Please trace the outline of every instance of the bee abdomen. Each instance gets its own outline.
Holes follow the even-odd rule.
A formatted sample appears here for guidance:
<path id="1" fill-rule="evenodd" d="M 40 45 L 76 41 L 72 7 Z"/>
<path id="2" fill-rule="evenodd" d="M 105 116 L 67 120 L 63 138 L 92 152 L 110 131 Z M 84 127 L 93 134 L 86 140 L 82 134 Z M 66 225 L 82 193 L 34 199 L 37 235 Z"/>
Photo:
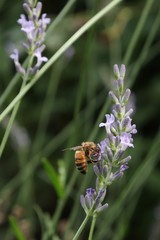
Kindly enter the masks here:
<path id="1" fill-rule="evenodd" d="M 87 170 L 87 163 L 85 155 L 85 152 L 83 151 L 76 151 L 75 154 L 75 164 L 77 168 L 82 174 L 86 174 Z"/>

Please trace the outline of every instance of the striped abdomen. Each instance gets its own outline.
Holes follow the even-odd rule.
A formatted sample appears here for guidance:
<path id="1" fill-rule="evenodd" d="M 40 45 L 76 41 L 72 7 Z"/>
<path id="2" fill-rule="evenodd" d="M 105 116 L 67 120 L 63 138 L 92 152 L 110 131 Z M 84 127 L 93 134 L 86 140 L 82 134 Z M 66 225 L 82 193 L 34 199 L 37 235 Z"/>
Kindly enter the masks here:
<path id="1" fill-rule="evenodd" d="M 75 154 L 75 164 L 77 168 L 82 174 L 86 174 L 87 170 L 87 163 L 85 153 L 86 152 L 82 150 L 80 151 L 76 151 Z"/>

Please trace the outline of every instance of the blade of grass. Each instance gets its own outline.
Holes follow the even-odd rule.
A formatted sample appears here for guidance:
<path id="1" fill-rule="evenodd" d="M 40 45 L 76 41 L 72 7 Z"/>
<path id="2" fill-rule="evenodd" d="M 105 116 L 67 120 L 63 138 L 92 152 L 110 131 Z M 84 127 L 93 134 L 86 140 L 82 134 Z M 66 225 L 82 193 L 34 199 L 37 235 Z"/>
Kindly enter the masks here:
<path id="1" fill-rule="evenodd" d="M 19 227 L 16 220 L 13 216 L 10 216 L 9 218 L 9 222 L 13 232 L 15 235 L 17 240 L 26 240 L 26 239 L 23 233 Z"/>
<path id="2" fill-rule="evenodd" d="M 42 162 L 43 164 L 43 166 L 49 178 L 51 183 L 57 194 L 59 198 L 63 198 L 64 196 L 64 186 L 62 186 L 60 180 L 59 181 L 59 176 L 54 168 L 48 160 L 44 158 Z"/>
<path id="3" fill-rule="evenodd" d="M 150 11 L 151 11 L 152 3 L 153 5 L 154 0 L 148 0 L 145 5 L 139 21 L 135 31 L 131 38 L 131 40 L 129 42 L 129 46 L 128 46 L 126 54 L 124 58 L 124 62 L 127 66 L 129 62 L 129 60 L 130 60 L 133 53 L 138 40 L 142 31 L 144 27 L 145 23 Z"/>

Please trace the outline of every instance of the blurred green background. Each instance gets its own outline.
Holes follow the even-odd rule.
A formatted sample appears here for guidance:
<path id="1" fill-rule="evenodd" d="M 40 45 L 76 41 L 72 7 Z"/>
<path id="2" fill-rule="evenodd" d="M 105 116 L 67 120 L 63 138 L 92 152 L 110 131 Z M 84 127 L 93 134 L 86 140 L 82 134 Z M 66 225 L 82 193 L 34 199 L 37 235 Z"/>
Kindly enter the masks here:
<path id="1" fill-rule="evenodd" d="M 43 76 L 31 90 L 27 93 L 23 99 L 6 146 L 0 161 L 0 239 L 17 239 L 13 231 L 12 217 L 24 234 L 26 239 L 72 239 L 85 216 L 84 211 L 80 206 L 79 199 L 80 194 L 84 194 L 87 187 L 95 186 L 95 178 L 91 165 L 86 176 L 81 175 L 76 169 L 74 163 L 74 153 L 69 151 L 63 152 L 64 148 L 78 145 L 83 141 L 89 140 L 97 142 L 105 138 L 105 131 L 97 126 L 104 121 L 104 115 L 111 111 L 108 99 L 108 91 L 113 88 L 113 65 L 125 63 L 127 69 L 125 85 L 132 89 L 131 106 L 135 109 L 133 119 L 137 126 L 138 133 L 135 137 L 135 148 L 130 150 L 129 154 L 133 155 L 129 168 L 124 177 L 109 187 L 106 201 L 110 207 L 100 215 L 97 221 L 94 237 L 95 240 L 118 240 L 122 239 L 129 240 L 135 239 L 160 240 L 160 138 L 159 133 L 160 111 L 160 8 L 159 0 L 126 0 L 117 6 L 104 17 L 75 42 Z M 22 1 L 16 0 L 9 1 L 0 0 L 0 108 L 2 112 L 18 93 L 22 81 L 13 79 L 16 70 L 8 54 L 17 46 L 21 52 L 21 61 L 25 61 L 26 55 L 20 43 L 24 38 L 17 21 L 22 11 Z M 45 55 L 49 58 L 89 19 L 111 1 L 103 0 L 85 0 L 69 1 L 73 5 L 62 18 L 57 18 L 68 1 L 48 0 L 43 2 L 43 12 L 47 13 L 55 25 L 47 32 Z M 1 123 L 0 136 L 2 140 L 9 118 L 9 114 Z M 88 239 L 89 223 L 79 239 Z"/>

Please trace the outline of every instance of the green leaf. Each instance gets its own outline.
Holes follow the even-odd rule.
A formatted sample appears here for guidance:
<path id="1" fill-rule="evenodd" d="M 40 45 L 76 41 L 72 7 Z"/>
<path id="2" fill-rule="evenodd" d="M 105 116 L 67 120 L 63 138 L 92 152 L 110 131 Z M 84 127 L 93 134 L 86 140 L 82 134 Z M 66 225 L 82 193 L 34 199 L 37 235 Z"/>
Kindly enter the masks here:
<path id="1" fill-rule="evenodd" d="M 64 194 L 64 189 L 62 185 L 59 177 L 57 173 L 54 168 L 47 159 L 43 159 L 43 166 L 49 178 L 51 183 L 55 190 L 59 198 L 63 198 Z"/>
<path id="2" fill-rule="evenodd" d="M 13 232 L 14 232 L 15 235 L 18 240 L 26 240 L 26 239 L 23 233 L 19 227 L 17 222 L 15 218 L 12 216 L 9 217 L 9 222 Z"/>
<path id="3" fill-rule="evenodd" d="M 59 179 L 60 182 L 63 187 L 64 188 L 66 181 L 66 168 L 63 160 L 59 159 L 57 163 L 58 163 L 58 167 Z"/>

